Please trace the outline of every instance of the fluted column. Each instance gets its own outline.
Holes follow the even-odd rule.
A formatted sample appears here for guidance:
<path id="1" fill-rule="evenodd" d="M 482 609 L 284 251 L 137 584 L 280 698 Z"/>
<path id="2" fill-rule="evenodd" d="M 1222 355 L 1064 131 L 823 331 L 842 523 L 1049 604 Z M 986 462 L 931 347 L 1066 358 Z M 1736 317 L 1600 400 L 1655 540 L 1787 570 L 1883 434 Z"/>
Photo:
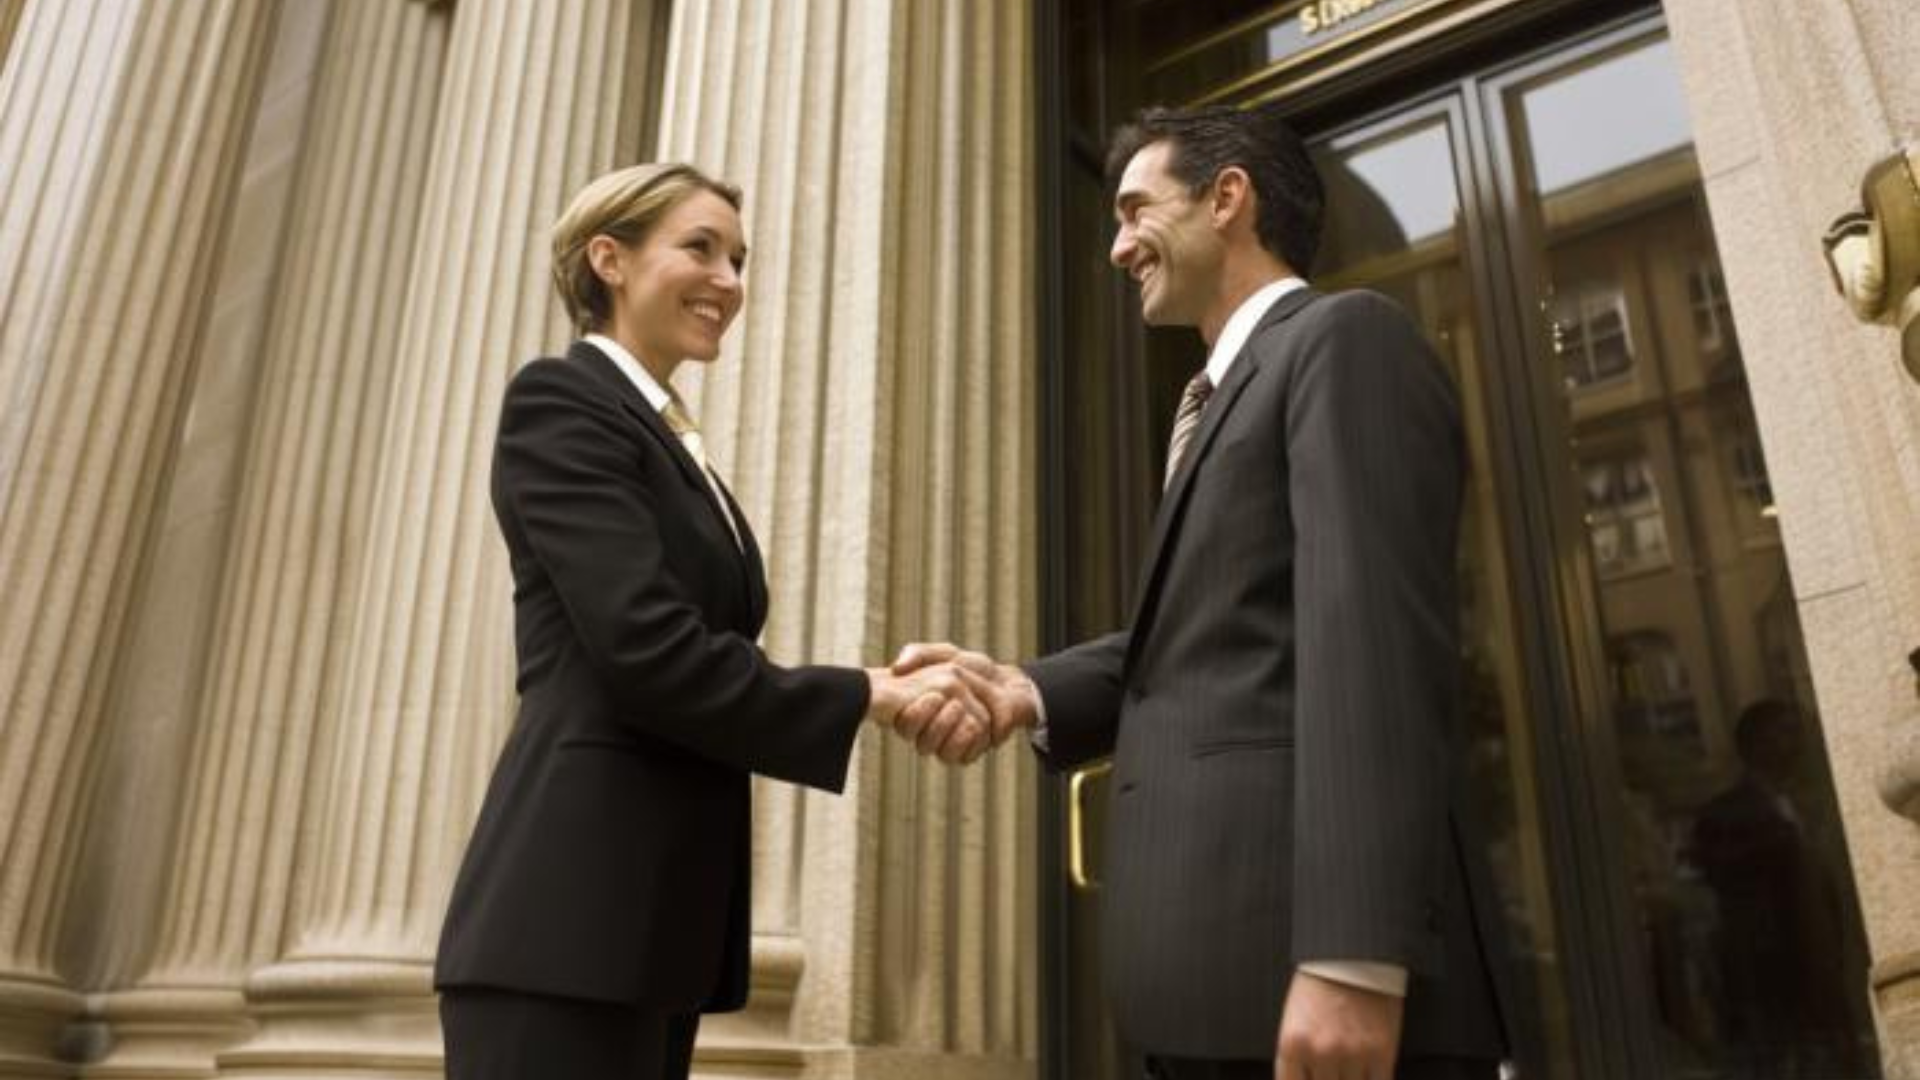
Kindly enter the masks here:
<path id="1" fill-rule="evenodd" d="M 674 10 L 660 157 L 689 159 L 744 185 L 751 261 L 744 323 L 694 394 L 709 440 L 766 543 L 773 600 L 765 645 L 779 658 L 880 663 L 906 640 L 950 637 L 1013 657 L 1030 653 L 1036 637 L 1034 464 L 1033 125 L 1027 9 L 1017 2 L 932 5 L 903 0 L 805 2 L 686 0 Z M 1035 1044 L 1031 773 L 1024 752 L 1007 752 L 964 772 L 921 761 L 906 748 L 866 738 L 850 790 L 841 799 L 764 782 L 756 791 L 755 999 L 746 1014 L 709 1020 L 695 1062 L 701 1076 L 823 1075 L 1012 1077 L 1030 1075 Z"/>
<path id="2" fill-rule="evenodd" d="M 322 66 L 267 343 L 236 516 L 236 535 L 225 562 L 216 626 L 157 951 L 133 989 L 107 994 L 99 1010 L 114 1032 L 112 1055 L 87 1070 L 88 1077 L 213 1076 L 215 1054 L 248 1033 L 242 985 L 250 970 L 276 957 L 289 905 L 294 850 L 319 718 L 337 706 L 350 627 L 341 615 L 365 553 L 364 543 L 391 368 L 387 343 L 399 338 L 402 297 L 408 281 L 449 20 L 445 12 L 394 0 L 341 0 L 322 46 Z"/>
<path id="3" fill-rule="evenodd" d="M 548 291 L 546 229 L 583 181 L 632 156 L 638 117 L 649 104 L 644 45 L 650 5 L 629 0 L 464 0 L 455 6 L 438 117 L 397 342 L 373 357 L 393 378 L 374 465 L 366 557 L 357 573 L 339 696 L 326 706 L 314 815 L 297 854 L 299 890 L 283 957 L 248 980 L 247 995 L 259 1034 L 219 1058 L 221 1076 L 438 1075 L 441 1047 L 429 974 L 447 890 L 513 706 L 508 577 L 486 501 L 486 475 L 499 396 L 516 363 L 565 343 L 565 326 Z"/>
<path id="4" fill-rule="evenodd" d="M 277 3 L 256 0 L 64 0 L 28 4 L 13 31 L 0 86 L 0 547 L 0 735 L 0 788 L 9 800 L 0 822 L 0 1072 L 24 1076 L 47 1070 L 53 1030 L 79 1007 L 53 967 L 51 952 L 77 840 L 75 809 L 88 784 L 103 692 L 126 617 L 127 600 L 198 348 L 204 308 Z"/>
<path id="5" fill-rule="evenodd" d="M 26 0 L 0 0 L 0 68 L 4 68 L 15 29 L 26 6 Z"/>

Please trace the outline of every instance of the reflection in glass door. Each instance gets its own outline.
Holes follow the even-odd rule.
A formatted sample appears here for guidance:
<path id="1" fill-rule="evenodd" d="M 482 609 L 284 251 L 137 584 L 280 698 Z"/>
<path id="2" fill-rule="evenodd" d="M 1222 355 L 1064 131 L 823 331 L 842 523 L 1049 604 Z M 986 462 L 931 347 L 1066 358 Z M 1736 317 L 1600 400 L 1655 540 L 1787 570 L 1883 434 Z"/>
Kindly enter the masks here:
<path id="1" fill-rule="evenodd" d="M 1675 1077 L 1863 1077 L 1879 1075 L 1866 993 L 1866 949 L 1765 465 L 1703 195 L 1676 64 L 1662 33 L 1627 33 L 1497 79 L 1483 91 L 1490 120 L 1511 158 L 1500 171 L 1522 307 L 1534 313 L 1525 364 L 1556 521 L 1573 660 L 1582 680 L 1583 734 L 1614 840 L 1612 870 L 1628 901 L 1631 949 L 1663 1075 Z"/>

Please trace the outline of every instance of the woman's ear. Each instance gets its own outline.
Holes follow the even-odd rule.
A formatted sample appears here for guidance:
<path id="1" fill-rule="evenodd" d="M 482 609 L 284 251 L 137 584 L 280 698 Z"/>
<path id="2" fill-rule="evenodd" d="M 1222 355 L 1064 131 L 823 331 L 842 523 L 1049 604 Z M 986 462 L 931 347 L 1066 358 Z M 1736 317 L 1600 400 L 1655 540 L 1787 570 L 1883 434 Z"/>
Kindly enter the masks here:
<path id="1" fill-rule="evenodd" d="M 588 241 L 586 252 L 587 260 L 595 275 L 608 287 L 616 287 L 621 283 L 622 271 L 620 264 L 621 247 L 617 241 L 605 235 L 596 235 Z"/>

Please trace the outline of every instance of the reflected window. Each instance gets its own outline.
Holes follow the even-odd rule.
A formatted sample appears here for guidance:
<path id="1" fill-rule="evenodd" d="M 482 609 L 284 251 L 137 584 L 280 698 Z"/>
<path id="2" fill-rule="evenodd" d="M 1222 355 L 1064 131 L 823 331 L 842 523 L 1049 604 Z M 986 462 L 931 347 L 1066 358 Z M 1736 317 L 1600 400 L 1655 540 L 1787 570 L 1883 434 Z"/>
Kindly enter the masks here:
<path id="1" fill-rule="evenodd" d="M 1730 469 L 1732 476 L 1731 487 L 1741 503 L 1743 510 L 1758 518 L 1773 518 L 1777 513 L 1765 460 L 1756 432 L 1749 429 L 1737 433 L 1729 442 Z"/>
<path id="2" fill-rule="evenodd" d="M 1603 579 L 1669 566 L 1671 559 L 1659 490 L 1650 461 L 1644 452 L 1637 451 L 1586 461 L 1581 468 L 1587 508 L 1586 519 L 1596 567 Z"/>
<path id="3" fill-rule="evenodd" d="M 1688 278 L 1689 300 L 1697 345 L 1703 354 L 1710 355 L 1731 348 L 1734 343 L 1731 312 L 1723 276 L 1716 260 L 1703 260 L 1693 265 Z"/>
<path id="4" fill-rule="evenodd" d="M 1671 636 L 1661 631 L 1639 631 L 1610 638 L 1609 650 L 1615 689 L 1615 719 L 1623 745 L 1646 738 L 1697 758 L 1704 746 L 1688 667 Z M 1634 776 L 1631 767 L 1629 779 L 1643 782 L 1654 779 L 1648 776 Z"/>
<path id="5" fill-rule="evenodd" d="M 1631 372 L 1634 360 L 1629 332 L 1625 297 L 1618 287 L 1598 286 L 1573 291 L 1555 298 L 1552 304 L 1553 346 L 1562 363 L 1566 387 L 1570 393 L 1577 393 L 1626 378 Z"/>

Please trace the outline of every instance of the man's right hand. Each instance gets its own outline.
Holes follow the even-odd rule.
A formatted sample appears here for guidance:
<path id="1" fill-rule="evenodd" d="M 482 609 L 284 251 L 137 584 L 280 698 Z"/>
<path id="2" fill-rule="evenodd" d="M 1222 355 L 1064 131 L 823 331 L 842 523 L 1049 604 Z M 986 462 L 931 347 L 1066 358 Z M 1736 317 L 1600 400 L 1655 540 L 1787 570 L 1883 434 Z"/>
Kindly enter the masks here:
<path id="1" fill-rule="evenodd" d="M 999 746 L 1019 730 L 1030 730 L 1037 723 L 1040 711 L 1038 690 L 1029 677 L 1017 666 L 999 663 L 983 653 L 963 649 L 951 643 L 917 643 L 906 646 L 895 660 L 891 670 L 897 675 L 907 675 L 931 666 L 946 664 L 963 677 L 974 694 L 986 708 L 992 720 L 992 745 Z M 917 703 L 908 710 L 927 706 Z"/>

